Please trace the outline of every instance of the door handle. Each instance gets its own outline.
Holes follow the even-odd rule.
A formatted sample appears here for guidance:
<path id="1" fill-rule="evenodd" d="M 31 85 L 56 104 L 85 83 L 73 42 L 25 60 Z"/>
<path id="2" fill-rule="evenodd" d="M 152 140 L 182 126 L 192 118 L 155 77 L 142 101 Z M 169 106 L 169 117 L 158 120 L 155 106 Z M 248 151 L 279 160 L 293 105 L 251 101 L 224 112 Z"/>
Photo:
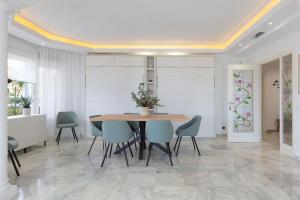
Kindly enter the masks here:
<path id="1" fill-rule="evenodd" d="M 236 104 L 232 102 L 228 103 L 229 105 L 229 111 L 233 110 L 232 109 L 232 106 Z"/>

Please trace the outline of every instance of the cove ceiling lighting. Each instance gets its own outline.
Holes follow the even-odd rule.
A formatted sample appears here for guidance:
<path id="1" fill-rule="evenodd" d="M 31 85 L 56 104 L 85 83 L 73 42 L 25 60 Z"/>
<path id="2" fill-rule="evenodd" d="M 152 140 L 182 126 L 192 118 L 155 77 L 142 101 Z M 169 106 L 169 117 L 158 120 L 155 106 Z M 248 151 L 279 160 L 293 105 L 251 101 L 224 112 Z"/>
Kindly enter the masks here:
<path id="1" fill-rule="evenodd" d="M 240 36 L 248 30 L 256 23 L 261 19 L 275 7 L 279 4 L 281 0 L 271 0 L 260 10 L 248 21 L 237 31 L 228 39 L 222 44 L 218 44 L 204 45 L 200 44 L 188 45 L 174 45 L 170 44 L 164 45 L 142 45 L 122 44 L 118 45 L 112 44 L 98 44 L 82 41 L 77 39 L 73 39 L 53 33 L 32 22 L 20 15 L 14 15 L 14 21 L 19 24 L 36 33 L 50 40 L 67 44 L 72 45 L 93 49 L 203 49 L 220 50 L 224 50 L 237 40 Z"/>

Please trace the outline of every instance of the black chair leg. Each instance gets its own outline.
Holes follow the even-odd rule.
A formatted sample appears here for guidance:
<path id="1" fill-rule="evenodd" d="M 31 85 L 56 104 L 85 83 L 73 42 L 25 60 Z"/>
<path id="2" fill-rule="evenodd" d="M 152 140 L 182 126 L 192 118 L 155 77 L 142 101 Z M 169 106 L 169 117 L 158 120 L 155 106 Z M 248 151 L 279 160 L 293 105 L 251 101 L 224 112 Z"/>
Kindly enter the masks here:
<path id="1" fill-rule="evenodd" d="M 14 157 L 19 167 L 21 167 L 21 165 L 17 156 L 14 150 L 11 150 L 12 154 Z"/>
<path id="2" fill-rule="evenodd" d="M 17 175 L 18 176 L 20 176 L 19 172 L 15 163 L 15 162 L 12 154 L 9 150 L 8 153 L 14 168 Z"/>
<path id="3" fill-rule="evenodd" d="M 133 153 L 131 148 L 129 142 L 127 144 L 130 151 L 132 157 L 133 157 Z"/>
<path id="4" fill-rule="evenodd" d="M 112 151 L 113 145 L 114 144 L 111 144 L 110 149 L 109 159 L 110 158 L 111 158 Z"/>
<path id="5" fill-rule="evenodd" d="M 101 166 L 102 167 L 103 167 L 105 160 L 107 156 L 107 153 L 109 149 L 110 145 L 110 143 L 109 143 L 106 149 L 105 154 L 102 161 Z"/>
<path id="6" fill-rule="evenodd" d="M 76 139 L 73 129 L 71 128 L 73 136 L 73 140 L 75 140 Z"/>
<path id="7" fill-rule="evenodd" d="M 198 147 L 197 143 L 194 136 L 191 138 L 193 138 L 196 148 L 198 152 L 198 155 L 201 156 L 201 154 Z"/>
<path id="8" fill-rule="evenodd" d="M 74 135 L 77 142 L 78 144 L 78 138 L 76 134 L 76 132 L 74 128 L 72 128 L 72 131 Z"/>
<path id="9" fill-rule="evenodd" d="M 151 154 L 152 151 L 153 143 L 150 143 L 149 148 L 148 156 L 146 166 L 148 166 Z"/>
<path id="10" fill-rule="evenodd" d="M 128 168 L 129 166 L 127 155 L 125 147 L 124 149 L 124 154 L 127 166 Z M 123 142 L 122 144 L 123 148 L 125 146 Z"/>
<path id="11" fill-rule="evenodd" d="M 89 150 L 87 155 L 89 156 L 92 148 L 94 144 L 97 137 L 98 136 L 95 136 Z"/>
<path id="12" fill-rule="evenodd" d="M 119 150 L 120 148 L 120 146 L 118 142 L 117 145 L 116 150 Z"/>
<path id="13" fill-rule="evenodd" d="M 57 139 L 57 144 L 58 146 L 60 141 L 62 130 L 62 128 L 61 128 L 58 134 Z"/>
<path id="14" fill-rule="evenodd" d="M 176 142 L 174 146 L 174 151 L 175 151 L 179 138 L 179 136 L 177 136 Z"/>
<path id="15" fill-rule="evenodd" d="M 59 142 L 60 137 L 62 130 L 62 128 L 60 128 L 56 138 L 56 142 L 60 143 Z"/>
<path id="16" fill-rule="evenodd" d="M 191 136 L 191 138 L 193 145 L 194 151 L 196 149 L 195 144 L 193 138 L 193 136 Z"/>
<path id="17" fill-rule="evenodd" d="M 178 154 L 181 142 L 182 136 L 180 136 L 178 144 L 177 153 L 176 151 L 176 156 L 178 156 Z"/>
<path id="18" fill-rule="evenodd" d="M 171 165 L 172 166 L 173 166 L 172 157 L 169 143 L 166 143 L 167 150 L 168 152 L 169 158 Z"/>

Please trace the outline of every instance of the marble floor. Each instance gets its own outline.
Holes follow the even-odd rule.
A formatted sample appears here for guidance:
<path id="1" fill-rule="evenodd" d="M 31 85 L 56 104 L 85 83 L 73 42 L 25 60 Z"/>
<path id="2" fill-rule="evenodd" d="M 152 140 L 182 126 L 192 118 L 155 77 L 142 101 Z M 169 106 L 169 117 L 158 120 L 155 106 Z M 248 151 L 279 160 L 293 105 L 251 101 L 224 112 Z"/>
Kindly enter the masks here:
<path id="1" fill-rule="evenodd" d="M 19 153 L 19 157 L 22 164 L 21 176 L 17 178 L 9 162 L 9 177 L 11 182 L 19 187 L 18 200 L 122 200 L 160 200 L 164 199 L 181 200 L 262 200 L 276 199 L 281 200 L 293 199 L 300 200 L 300 162 L 279 153 L 278 146 L 269 143 L 255 144 L 227 144 L 225 136 L 221 136 L 216 139 L 198 141 L 202 155 L 200 158 L 194 150 L 190 140 L 183 141 L 178 158 L 173 157 L 174 167 L 171 167 L 167 156 L 154 148 L 149 167 L 145 167 L 145 160 L 139 162 L 136 151 L 134 158 L 129 159 L 130 168 L 126 167 L 123 155 L 114 156 L 106 162 L 104 168 L 100 167 L 102 155 L 102 147 L 99 139 L 89 158 L 86 156 L 91 140 L 81 139 L 78 144 L 68 139 L 63 139 L 58 147 L 52 142 L 46 147 L 35 147 L 26 154 Z"/>

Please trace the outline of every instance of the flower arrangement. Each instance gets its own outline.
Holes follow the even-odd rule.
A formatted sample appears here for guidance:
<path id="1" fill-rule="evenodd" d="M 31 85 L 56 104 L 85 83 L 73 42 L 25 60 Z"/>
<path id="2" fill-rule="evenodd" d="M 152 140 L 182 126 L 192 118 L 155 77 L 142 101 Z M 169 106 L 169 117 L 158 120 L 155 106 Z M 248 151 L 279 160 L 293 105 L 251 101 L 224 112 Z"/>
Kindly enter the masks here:
<path id="1" fill-rule="evenodd" d="M 133 92 L 131 93 L 133 101 L 137 102 L 136 103 L 136 106 L 139 107 L 145 108 L 146 107 L 150 109 L 152 109 L 155 107 L 159 107 L 163 106 L 159 104 L 160 99 L 157 97 L 152 96 L 151 93 L 152 91 L 149 89 L 145 89 L 145 87 L 144 83 L 140 83 L 139 85 L 138 92 L 136 93 Z"/>

